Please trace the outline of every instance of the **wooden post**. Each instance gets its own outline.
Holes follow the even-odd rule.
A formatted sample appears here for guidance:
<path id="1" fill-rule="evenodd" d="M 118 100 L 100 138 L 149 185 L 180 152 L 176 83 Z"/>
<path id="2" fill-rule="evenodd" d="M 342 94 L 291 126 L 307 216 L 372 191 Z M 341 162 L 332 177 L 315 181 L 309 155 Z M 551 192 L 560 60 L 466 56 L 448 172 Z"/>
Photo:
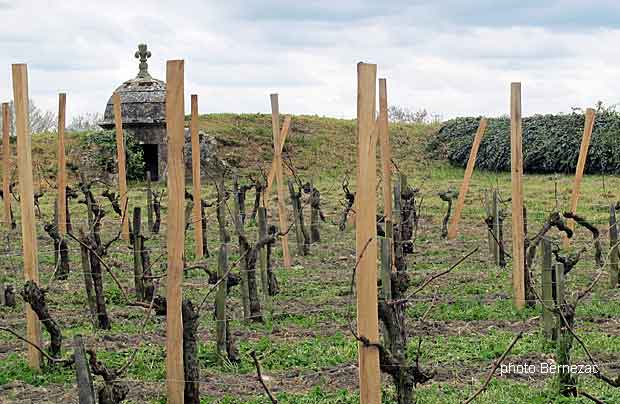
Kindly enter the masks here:
<path id="1" fill-rule="evenodd" d="M 465 201 L 465 196 L 468 190 L 469 184 L 474 170 L 479 147 L 487 126 L 487 119 L 483 117 L 480 121 L 479 126 L 475 135 L 465 172 L 463 181 L 461 185 L 456 206 L 450 224 L 447 237 L 450 240 L 455 238 L 457 234 L 459 221 L 461 216 Z"/>
<path id="2" fill-rule="evenodd" d="M 543 238 L 541 245 L 542 247 L 541 252 L 542 258 L 541 262 L 542 288 L 542 302 L 543 300 L 542 314 L 543 328 L 545 336 L 549 339 L 553 339 L 554 318 L 554 314 L 552 310 L 554 304 L 553 295 L 553 271 L 551 243 L 548 239 Z"/>
<path id="3" fill-rule="evenodd" d="M 393 247 L 392 243 L 392 239 L 386 237 L 380 239 L 381 243 L 381 292 L 382 298 L 388 301 L 392 299 L 391 286 L 391 274 L 393 269 L 392 260 Z"/>
<path id="4" fill-rule="evenodd" d="M 57 230 L 59 227 L 59 219 L 58 204 L 58 200 L 53 201 L 53 225 Z M 56 242 L 54 239 L 54 264 L 55 268 L 57 268 L 56 272 L 56 276 L 60 270 L 60 268 L 58 262 L 60 258 L 60 253 L 59 255 L 60 247 L 60 242 L 56 247 Z"/>
<path id="5" fill-rule="evenodd" d="M 381 275 L 380 273 L 381 283 L 380 295 L 382 300 L 387 301 L 392 300 L 392 286 L 391 279 L 392 273 L 395 268 L 392 257 L 393 251 L 393 239 L 386 237 L 379 238 L 380 243 Z M 393 346 L 390 333 L 386 329 L 385 324 L 382 326 L 385 346 Z"/>
<path id="6" fill-rule="evenodd" d="M 148 169 L 146 173 L 147 190 L 146 194 L 147 200 L 147 217 L 148 231 L 152 233 L 153 225 L 153 197 L 151 179 L 151 173 Z"/>
<path id="7" fill-rule="evenodd" d="M 220 246 L 218 258 L 218 279 L 222 279 L 227 276 L 228 266 L 228 245 L 230 238 L 226 230 L 226 208 L 224 184 L 223 178 L 219 177 L 217 181 L 217 208 L 216 206 L 220 236 Z M 227 281 L 222 281 L 216 290 L 215 305 L 216 329 L 216 347 L 219 363 L 223 363 L 227 353 L 227 316 L 226 311 L 227 287 Z"/>
<path id="8" fill-rule="evenodd" d="M 202 220 L 201 197 L 201 154 L 198 130 L 198 96 L 194 94 L 191 97 L 191 117 L 190 126 L 191 138 L 192 160 L 193 197 L 194 199 L 192 221 L 193 221 L 195 244 L 195 258 L 203 258 L 203 253 Z"/>
<path id="9" fill-rule="evenodd" d="M 382 183 L 385 225 L 385 230 L 386 238 L 393 238 L 392 200 L 391 165 L 392 155 L 389 132 L 387 93 L 386 78 L 379 79 L 379 112 L 378 125 L 379 137 L 381 148 L 382 172 Z"/>
<path id="10" fill-rule="evenodd" d="M 91 316 L 91 322 L 95 328 L 97 325 L 97 307 L 91 270 L 90 255 L 89 249 L 84 244 L 80 244 L 82 271 L 83 272 L 85 288 L 87 300 Z M 84 229 L 81 225 L 78 229 L 78 233 L 81 240 L 85 239 Z"/>
<path id="11" fill-rule="evenodd" d="M 320 207 L 320 192 L 315 188 L 313 183 L 311 183 L 310 204 L 311 211 L 310 216 L 310 243 L 316 243 L 321 241 L 320 233 L 321 212 Z"/>
<path id="12" fill-rule="evenodd" d="M 89 229 L 93 229 L 94 221 L 93 208 L 91 199 L 87 197 L 85 200 L 87 207 L 87 213 L 88 227 Z M 80 172 L 79 174 L 81 183 L 86 185 L 86 176 L 84 172 Z"/>
<path id="13" fill-rule="evenodd" d="M 521 83 L 511 83 L 511 169 L 512 199 L 512 231 L 513 269 L 513 291 L 516 307 L 521 310 L 525 304 L 525 279 L 524 244 L 523 195 L 523 188 L 522 181 L 523 171 L 522 138 L 521 99 Z"/>
<path id="14" fill-rule="evenodd" d="M 251 318 L 251 314 L 249 294 L 248 269 L 246 255 L 250 253 L 248 244 L 243 242 L 245 237 L 244 230 L 244 223 L 241 217 L 238 194 L 239 194 L 238 178 L 236 175 L 233 182 L 233 221 L 239 240 L 239 253 L 242 258 L 240 264 L 240 270 L 241 280 L 240 284 L 244 321 L 248 322 Z"/>
<path id="15" fill-rule="evenodd" d="M 10 135 L 10 124 L 11 120 L 9 108 L 9 103 L 2 103 L 2 122 L 3 126 L 2 130 L 3 136 L 3 194 L 4 221 L 8 229 L 12 229 L 11 201 L 10 185 L 11 177 L 10 160 L 11 156 Z"/>
<path id="16" fill-rule="evenodd" d="M 503 238 L 500 219 L 499 198 L 499 194 L 497 188 L 493 192 L 492 210 L 493 214 L 493 229 L 495 237 L 494 241 L 494 249 L 493 254 L 495 263 L 498 267 L 501 266 L 501 251 L 503 243 Z"/>
<path id="17" fill-rule="evenodd" d="M 209 257 L 208 244 L 207 220 L 207 217 L 205 211 L 206 205 L 201 202 L 201 217 L 202 217 L 200 225 L 202 238 L 203 242 L 203 256 L 205 256 Z"/>
<path id="18" fill-rule="evenodd" d="M 183 156 L 184 136 L 184 60 L 168 60 L 166 68 L 166 123 L 168 143 L 168 169 L 167 188 L 169 199 L 167 226 L 168 273 L 166 291 L 167 299 L 166 356 L 167 386 L 167 398 L 169 404 L 183 404 L 184 398 L 183 334 L 181 305 L 182 301 L 182 294 L 181 285 L 183 277 L 184 227 L 184 160 Z"/>
<path id="19" fill-rule="evenodd" d="M 400 173 L 397 176 L 394 186 L 394 191 L 393 195 L 394 203 L 394 207 L 393 214 L 396 224 L 400 224 L 401 220 L 402 200 L 402 186 L 403 178 L 404 174 Z"/>
<path id="20" fill-rule="evenodd" d="M 259 264 L 261 279 L 261 286 L 265 310 L 272 317 L 272 306 L 271 297 L 269 293 L 269 278 L 268 273 L 267 250 L 267 245 L 261 247 L 259 251 Z M 264 207 L 259 207 L 257 212 L 258 216 L 258 241 L 268 238 L 267 214 L 267 209 Z"/>
<path id="21" fill-rule="evenodd" d="M 134 258 L 134 281 L 136 292 L 137 300 L 144 300 L 146 296 L 144 286 L 144 264 L 142 260 L 143 241 L 141 234 L 141 207 L 134 207 L 133 216 L 133 250 Z"/>
<path id="22" fill-rule="evenodd" d="M 487 218 L 486 224 L 487 228 L 487 241 L 489 249 L 489 255 L 495 265 L 496 262 L 496 248 L 495 250 L 496 242 L 496 235 L 494 225 L 493 202 L 491 195 L 494 194 L 487 191 L 485 191 L 484 194 L 483 204 Z M 488 222 L 490 219 L 493 222 Z"/>
<path id="23" fill-rule="evenodd" d="M 305 239 L 303 234 L 302 225 L 300 214 L 300 199 L 296 197 L 296 193 L 295 186 L 292 180 L 289 177 L 288 183 L 289 195 L 290 195 L 293 212 L 294 221 L 295 225 L 295 231 L 297 250 L 298 255 L 302 256 L 306 255 L 305 248 Z"/>
<path id="24" fill-rule="evenodd" d="M 277 166 L 275 157 L 274 157 L 267 179 L 267 185 L 264 192 L 263 200 L 264 204 L 269 198 L 273 183 L 275 179 Z M 280 131 L 279 137 L 280 141 L 279 148 L 280 153 L 282 152 L 289 130 L 291 122 L 291 116 L 286 116 L 282 127 Z"/>
<path id="25" fill-rule="evenodd" d="M 126 161 L 125 145 L 121 109 L 121 100 L 119 94 L 113 94 L 113 104 L 115 124 L 117 153 L 118 175 L 118 182 L 120 201 L 120 206 L 122 214 L 122 240 L 129 241 L 129 224 L 127 208 L 128 204 L 128 200 L 126 176 Z"/>
<path id="26" fill-rule="evenodd" d="M 282 166 L 282 148 L 284 139 L 281 139 L 279 135 L 279 106 L 277 94 L 270 94 L 272 114 L 272 127 L 274 147 L 274 159 L 276 168 L 275 172 L 278 200 L 278 211 L 280 230 L 282 232 L 288 232 L 288 220 L 285 205 L 284 182 Z M 288 233 L 282 236 L 281 239 L 283 254 L 283 264 L 285 268 L 291 268 L 291 260 L 288 241 Z"/>
<path id="27" fill-rule="evenodd" d="M 398 172 L 393 188 L 394 189 L 393 196 L 394 203 L 393 218 L 393 249 L 394 253 L 392 258 L 394 263 L 393 267 L 393 271 L 396 271 L 398 266 L 402 264 L 403 260 L 402 235 L 402 196 L 403 182 L 406 182 L 406 178 L 404 174 Z M 394 230 L 394 226 L 396 227 L 396 231 Z"/>
<path id="28" fill-rule="evenodd" d="M 29 109 L 27 65 L 23 64 L 13 64 L 12 69 L 15 112 L 15 124 L 17 139 L 17 161 L 20 195 L 21 223 L 22 232 L 24 273 L 26 282 L 31 280 L 37 284 L 39 283 L 37 248 L 36 225 L 34 206 L 34 196 L 33 173 L 31 150 L 31 135 L 29 131 L 28 113 Z M 40 324 L 36 315 L 29 305 L 26 305 L 27 329 L 27 339 L 38 346 L 42 346 Z M 41 353 L 28 343 L 28 355 L 29 365 L 32 369 L 39 370 L 41 365 Z"/>
<path id="29" fill-rule="evenodd" d="M 388 256 L 384 257 L 382 249 L 382 258 L 390 259 L 390 266 L 392 271 L 396 271 L 396 267 L 394 264 L 394 247 L 393 236 L 394 238 L 393 225 L 392 186 L 391 176 L 392 177 L 391 164 L 392 166 L 392 153 L 389 132 L 387 89 L 386 79 L 379 79 L 379 111 L 378 126 L 379 138 L 381 149 L 382 171 L 382 185 L 385 223 L 385 237 L 390 240 L 389 243 L 391 250 Z"/>
<path id="30" fill-rule="evenodd" d="M 227 353 L 226 314 L 227 282 L 221 282 L 216 291 L 215 301 L 216 325 L 216 342 L 217 358 L 219 363 L 223 363 Z M 226 244 L 223 243 L 220 247 L 218 258 L 218 280 L 225 276 L 226 272 L 228 269 L 228 260 Z"/>
<path id="31" fill-rule="evenodd" d="M 557 342 L 562 343 L 562 338 L 563 330 L 565 330 L 565 324 L 562 317 L 559 313 L 559 311 L 563 310 L 563 306 L 565 303 L 565 282 L 564 265 L 561 263 L 556 263 L 553 268 L 555 275 L 555 282 L 556 308 L 557 314 L 555 337 Z M 559 346 L 560 354 L 563 347 Z"/>
<path id="32" fill-rule="evenodd" d="M 66 101 L 66 93 L 59 93 L 59 100 L 58 125 L 58 150 L 57 154 L 58 164 L 57 182 L 58 192 L 58 230 L 60 235 L 63 236 L 67 233 L 67 219 L 66 196 L 66 186 L 67 182 L 66 175 L 65 144 L 65 123 Z"/>
<path id="33" fill-rule="evenodd" d="M 556 263 L 554 267 L 556 284 L 555 282 L 556 292 L 556 301 L 557 307 L 561 307 L 564 303 L 565 299 L 565 282 L 564 265 L 561 263 Z M 560 316 L 560 320 L 558 323 L 562 322 Z"/>
<path id="34" fill-rule="evenodd" d="M 376 199 L 376 147 L 377 133 L 375 120 L 376 96 L 376 65 L 360 63 L 357 65 L 358 79 L 357 111 L 358 139 L 357 199 L 356 230 L 356 255 L 358 260 L 356 282 L 358 335 L 366 338 L 371 342 L 378 342 L 379 337 L 378 326 L 377 267 Z M 381 387 L 379 365 L 379 352 L 375 346 L 365 346 L 361 341 L 358 345 L 359 358 L 360 404 L 381 404 Z"/>
<path id="35" fill-rule="evenodd" d="M 577 165 L 571 197 L 570 212 L 576 213 L 578 201 L 580 193 L 580 187 L 584 171 L 592 133 L 594 124 L 595 112 L 592 108 L 587 108 L 585 115 L 585 119 L 584 128 Z M 568 227 L 574 230 L 575 224 L 574 220 L 569 219 L 567 223 Z M 564 236 L 563 241 L 564 247 L 568 247 L 570 240 L 568 237 Z"/>
<path id="36" fill-rule="evenodd" d="M 618 240 L 618 228 L 616 220 L 616 210 L 615 203 L 611 203 L 610 206 L 609 234 L 610 242 L 610 287 L 614 288 L 618 287 L 619 279 L 619 269 Z"/>
<path id="37" fill-rule="evenodd" d="M 76 378 L 78 390 L 79 404 L 95 404 L 95 397 L 91 374 L 87 359 L 83 342 L 81 335 L 75 335 L 73 340 L 74 356 L 76 374 Z"/>
<path id="38" fill-rule="evenodd" d="M 532 280 L 531 276 L 532 272 L 531 269 L 527 263 L 525 263 L 524 270 L 525 297 L 526 305 L 529 307 L 534 307 L 536 303 L 536 298 L 532 289 Z M 528 236 L 528 224 L 527 209 L 524 205 L 523 210 L 523 234 L 524 246 L 526 240 Z M 524 249 L 524 255 L 525 253 L 525 247 Z"/>

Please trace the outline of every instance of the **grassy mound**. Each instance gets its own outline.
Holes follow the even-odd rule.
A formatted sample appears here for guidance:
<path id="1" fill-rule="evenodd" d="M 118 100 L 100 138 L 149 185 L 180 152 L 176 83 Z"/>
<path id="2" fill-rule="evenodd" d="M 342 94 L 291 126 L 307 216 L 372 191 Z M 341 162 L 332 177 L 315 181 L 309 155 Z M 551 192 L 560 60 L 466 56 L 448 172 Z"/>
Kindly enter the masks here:
<path id="1" fill-rule="evenodd" d="M 357 142 L 355 120 L 350 120 L 306 115 L 292 116 L 291 125 L 284 149 L 285 160 L 305 175 L 330 177 L 356 173 Z M 211 135 L 216 139 L 220 156 L 242 174 L 252 173 L 256 174 L 258 169 L 269 171 L 273 154 L 273 139 L 270 114 L 209 114 L 200 116 L 199 127 Z M 430 134 L 435 130 L 434 126 L 422 124 L 391 124 L 390 133 L 395 161 L 408 166 L 424 159 L 423 145 Z M 42 177 L 54 180 L 57 168 L 57 133 L 33 134 L 32 141 L 35 176 L 41 186 L 46 187 Z M 97 157 L 101 160 L 108 159 L 113 169 L 115 162 L 112 152 L 99 156 L 91 150 L 92 133 L 76 133 L 66 132 L 66 150 L 69 167 L 82 167 L 94 164 L 91 160 Z M 105 161 L 97 161 L 91 171 L 98 172 Z M 69 171 L 71 179 L 77 179 L 75 172 Z M 15 152 L 15 139 L 12 137 L 13 156 Z M 282 114 L 280 125 L 285 120 Z M 15 160 L 12 164 L 14 172 Z"/>
<path id="2" fill-rule="evenodd" d="M 299 171 L 312 175 L 340 175 L 344 173 L 355 173 L 357 152 L 356 120 L 340 119 L 310 115 L 294 115 L 291 120 L 291 125 L 284 149 L 285 160 L 289 160 Z M 259 167 L 269 170 L 273 153 L 271 114 L 207 114 L 200 117 L 200 128 L 213 135 L 218 142 L 221 157 L 243 172 L 254 171 Z M 423 159 L 423 145 L 426 139 L 435 129 L 433 125 L 419 124 L 397 124 L 390 124 L 390 135 L 395 159 Z M 281 115 L 280 124 L 282 126 L 285 115 Z"/>

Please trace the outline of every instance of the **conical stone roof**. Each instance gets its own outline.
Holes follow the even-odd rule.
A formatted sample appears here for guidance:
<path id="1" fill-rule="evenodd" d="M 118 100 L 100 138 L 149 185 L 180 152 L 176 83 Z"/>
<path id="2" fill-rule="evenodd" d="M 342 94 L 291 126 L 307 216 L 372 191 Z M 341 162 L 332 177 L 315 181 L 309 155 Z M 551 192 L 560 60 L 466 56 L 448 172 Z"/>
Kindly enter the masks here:
<path id="1" fill-rule="evenodd" d="M 166 87 L 165 82 L 154 78 L 149 74 L 147 60 L 152 55 L 145 44 L 140 44 L 134 56 L 140 60 L 138 75 L 134 78 L 126 81 L 115 90 L 113 94 L 119 93 L 121 101 L 121 114 L 124 127 L 141 126 L 149 126 L 154 125 L 161 126 L 165 125 L 165 103 Z M 104 119 L 99 125 L 106 129 L 114 128 L 113 100 L 111 95 L 108 101 L 105 110 Z"/>

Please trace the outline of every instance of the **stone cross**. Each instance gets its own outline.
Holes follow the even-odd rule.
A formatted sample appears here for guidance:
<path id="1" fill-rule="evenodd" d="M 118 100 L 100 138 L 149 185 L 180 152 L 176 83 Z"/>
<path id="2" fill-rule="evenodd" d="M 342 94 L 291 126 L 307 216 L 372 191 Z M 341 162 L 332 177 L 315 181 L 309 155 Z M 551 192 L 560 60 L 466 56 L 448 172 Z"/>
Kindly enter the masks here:
<path id="1" fill-rule="evenodd" d="M 139 67 L 139 72 L 137 76 L 139 78 L 149 78 L 151 77 L 148 72 L 148 68 L 147 59 L 151 57 L 151 52 L 147 50 L 147 44 L 138 44 L 138 50 L 135 54 L 135 58 L 137 58 L 140 60 Z"/>

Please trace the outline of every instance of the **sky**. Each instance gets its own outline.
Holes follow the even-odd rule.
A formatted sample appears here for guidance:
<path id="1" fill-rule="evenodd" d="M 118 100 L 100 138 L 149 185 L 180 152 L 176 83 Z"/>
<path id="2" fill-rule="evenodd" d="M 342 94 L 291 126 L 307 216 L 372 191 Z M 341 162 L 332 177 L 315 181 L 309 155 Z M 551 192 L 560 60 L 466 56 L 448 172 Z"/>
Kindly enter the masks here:
<path id="1" fill-rule="evenodd" d="M 68 121 L 78 114 L 102 112 L 115 87 L 138 73 L 138 61 L 133 57 L 138 43 L 147 43 L 152 53 L 148 69 L 155 78 L 165 79 L 165 60 L 185 59 L 186 111 L 190 94 L 199 94 L 199 112 L 270 112 L 269 93 L 278 93 L 281 112 L 352 118 L 356 115 L 356 62 L 377 63 L 378 77 L 387 78 L 389 104 L 403 106 L 413 110 L 424 109 L 445 119 L 460 116 L 496 116 L 509 113 L 509 82 L 522 81 L 523 114 L 570 112 L 571 107 L 589 107 L 599 100 L 609 105 L 620 102 L 620 17 L 620 3 L 616 0 L 586 1 L 474 0 L 396 1 L 336 0 L 322 1 L 248 0 L 120 1 L 64 1 L 0 0 L 0 65 L 5 73 L 0 75 L 0 101 L 12 99 L 11 63 L 28 63 L 30 98 L 43 109 L 57 110 L 57 93 L 66 91 Z"/>

